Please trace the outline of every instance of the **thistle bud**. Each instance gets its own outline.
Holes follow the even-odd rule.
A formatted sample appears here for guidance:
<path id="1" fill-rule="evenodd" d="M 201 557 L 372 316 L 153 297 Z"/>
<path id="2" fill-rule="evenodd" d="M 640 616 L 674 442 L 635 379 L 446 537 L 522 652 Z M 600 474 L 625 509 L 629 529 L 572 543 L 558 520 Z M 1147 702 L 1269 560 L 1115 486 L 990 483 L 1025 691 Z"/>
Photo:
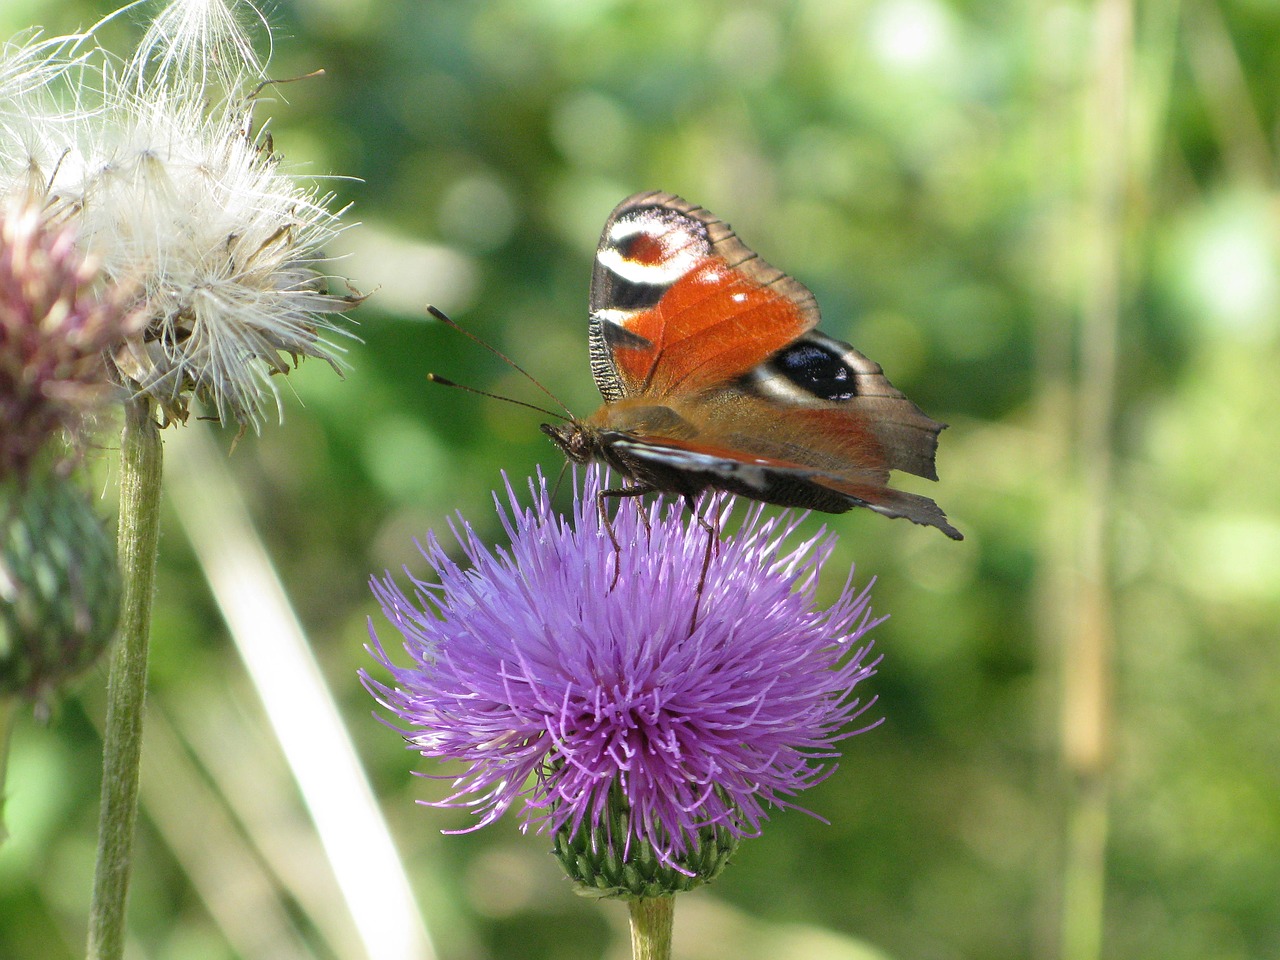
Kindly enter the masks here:
<path id="1" fill-rule="evenodd" d="M 24 482 L 12 478 L 0 483 L 0 695 L 19 695 L 37 702 L 93 664 L 111 641 L 118 623 L 121 588 L 114 543 L 84 492 L 74 481 L 53 471 L 36 471 Z"/>

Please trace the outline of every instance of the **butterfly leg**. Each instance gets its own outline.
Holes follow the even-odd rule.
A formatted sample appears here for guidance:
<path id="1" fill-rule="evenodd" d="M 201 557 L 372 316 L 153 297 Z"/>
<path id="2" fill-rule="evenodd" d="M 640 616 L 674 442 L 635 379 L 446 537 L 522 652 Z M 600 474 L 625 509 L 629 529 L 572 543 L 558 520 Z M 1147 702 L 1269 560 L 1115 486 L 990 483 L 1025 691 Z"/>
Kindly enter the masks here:
<path id="1" fill-rule="evenodd" d="M 691 514 L 700 526 L 707 532 L 708 538 L 695 595 L 695 602 L 690 624 L 690 634 L 696 628 L 701 599 L 703 592 L 711 558 L 714 550 L 718 550 L 719 532 L 719 514 L 715 515 L 713 521 L 709 521 L 698 513 L 697 506 L 692 495 L 685 493 L 684 501 Z M 712 506 L 716 504 L 712 497 Z"/>
<path id="2" fill-rule="evenodd" d="M 653 487 L 645 486 L 600 491 L 597 496 L 597 504 L 601 520 L 608 534 L 615 552 L 615 568 L 614 575 L 609 588 L 611 592 L 617 584 L 620 577 L 621 565 L 621 550 L 606 503 L 606 498 L 613 498 L 617 499 L 638 497 L 653 491 Z M 648 530 L 648 518 L 642 509 L 641 515 Z"/>

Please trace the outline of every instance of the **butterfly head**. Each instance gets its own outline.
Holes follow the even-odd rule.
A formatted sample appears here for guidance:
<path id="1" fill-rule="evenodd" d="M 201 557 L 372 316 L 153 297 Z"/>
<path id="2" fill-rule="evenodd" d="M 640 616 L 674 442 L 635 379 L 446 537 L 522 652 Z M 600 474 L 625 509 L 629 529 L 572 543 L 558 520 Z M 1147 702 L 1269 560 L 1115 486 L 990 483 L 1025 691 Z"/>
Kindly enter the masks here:
<path id="1" fill-rule="evenodd" d="M 586 463 L 599 458 L 601 450 L 599 431 L 585 423 L 575 420 L 571 420 L 558 424 L 541 423 L 540 428 L 563 452 L 568 459 L 576 463 Z"/>

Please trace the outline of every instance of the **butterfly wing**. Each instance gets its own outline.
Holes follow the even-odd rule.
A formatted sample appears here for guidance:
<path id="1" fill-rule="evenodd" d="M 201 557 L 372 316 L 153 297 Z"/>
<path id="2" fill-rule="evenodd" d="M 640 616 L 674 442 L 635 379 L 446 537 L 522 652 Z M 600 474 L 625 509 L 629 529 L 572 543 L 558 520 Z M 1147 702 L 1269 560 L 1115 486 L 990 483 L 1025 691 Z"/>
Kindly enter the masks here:
<path id="1" fill-rule="evenodd" d="M 888 488 L 889 471 L 897 469 L 935 480 L 936 437 L 944 425 L 927 417 L 885 378 L 880 366 L 850 346 L 815 331 L 820 315 L 813 294 L 802 284 L 763 261 L 713 214 L 670 194 L 646 192 L 622 201 L 604 227 L 594 267 L 590 306 L 590 344 L 593 375 L 607 403 L 592 421 L 612 437 L 617 450 L 650 472 L 690 470 L 708 486 L 730 489 L 770 502 L 798 504 L 835 512 L 857 504 L 932 525 L 959 537 L 932 500 Z M 683 429 L 648 429 L 652 417 L 635 412 L 660 408 L 675 414 Z"/>
<path id="2" fill-rule="evenodd" d="M 676 399 L 656 406 L 643 399 L 626 399 L 604 406 L 591 420 L 606 461 L 645 486 L 685 495 L 708 488 L 721 489 L 766 502 L 839 513 L 858 506 L 940 529 L 952 539 L 964 539 L 932 499 L 892 488 L 876 431 L 859 428 L 843 412 L 814 407 L 792 410 L 780 417 L 775 403 L 747 394 L 723 404 L 683 403 Z"/>
<path id="3" fill-rule="evenodd" d="M 841 513 L 857 506 L 866 507 L 889 517 L 906 518 L 918 524 L 936 527 L 953 540 L 963 540 L 963 534 L 949 523 L 944 512 L 932 499 L 892 488 L 871 478 L 827 474 L 790 462 L 743 455 L 741 451 L 727 451 L 722 456 L 715 448 L 674 440 L 642 440 L 620 436 L 613 442 L 616 451 L 646 465 L 650 471 L 673 471 L 695 480 L 697 488 L 721 489 L 764 502 Z"/>

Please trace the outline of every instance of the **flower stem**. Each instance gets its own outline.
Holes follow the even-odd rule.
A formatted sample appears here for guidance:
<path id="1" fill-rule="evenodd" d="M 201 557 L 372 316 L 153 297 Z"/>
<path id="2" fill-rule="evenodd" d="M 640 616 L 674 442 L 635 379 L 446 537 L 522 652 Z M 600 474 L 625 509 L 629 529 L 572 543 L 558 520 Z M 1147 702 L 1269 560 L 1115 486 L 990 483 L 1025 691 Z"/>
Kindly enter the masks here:
<path id="1" fill-rule="evenodd" d="M 8 831 L 4 816 L 4 806 L 7 800 L 6 788 L 10 746 L 12 738 L 12 732 L 17 719 L 21 702 L 17 696 L 0 697 L 0 846 L 8 839 Z"/>
<path id="2" fill-rule="evenodd" d="M 136 816 L 149 639 L 159 527 L 159 513 L 162 470 L 162 445 L 149 398 L 128 400 L 121 444 L 120 505 L 118 548 L 123 584 L 120 633 L 112 653 L 108 684 L 98 848 L 89 925 L 88 950 L 89 960 L 119 960 L 123 953 L 126 905 Z"/>
<path id="3" fill-rule="evenodd" d="M 630 912 L 633 960 L 670 960 L 671 952 L 674 906 L 674 896 L 635 898 L 628 901 Z"/>
<path id="4" fill-rule="evenodd" d="M 1081 207 L 1085 226 L 1080 293 L 1080 349 L 1076 395 L 1076 510 L 1072 612 L 1062 648 L 1062 751 L 1071 784 L 1062 889 L 1061 948 L 1063 960 L 1096 960 L 1104 954 L 1108 813 L 1115 732 L 1114 704 L 1116 640 L 1112 546 L 1115 542 L 1115 471 L 1117 376 L 1122 325 L 1132 297 L 1129 277 L 1135 209 L 1133 195 L 1136 173 L 1133 151 L 1135 0 L 1097 0 L 1093 15 L 1093 73 L 1082 93 L 1088 121 L 1086 188 Z"/>

